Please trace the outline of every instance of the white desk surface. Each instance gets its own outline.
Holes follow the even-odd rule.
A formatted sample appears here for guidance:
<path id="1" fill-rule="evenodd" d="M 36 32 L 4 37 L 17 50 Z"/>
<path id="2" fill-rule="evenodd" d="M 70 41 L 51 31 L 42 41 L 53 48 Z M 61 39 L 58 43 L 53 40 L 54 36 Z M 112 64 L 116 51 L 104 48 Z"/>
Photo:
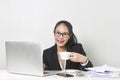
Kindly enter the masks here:
<path id="1" fill-rule="evenodd" d="M 0 80 L 57 80 L 55 79 L 60 80 L 120 80 L 120 78 L 107 78 L 93 77 L 67 77 L 69 78 L 65 77 L 64 77 L 56 75 L 49 76 L 45 77 L 41 77 L 31 76 L 26 75 L 12 74 L 7 72 L 7 70 L 0 70 Z"/>

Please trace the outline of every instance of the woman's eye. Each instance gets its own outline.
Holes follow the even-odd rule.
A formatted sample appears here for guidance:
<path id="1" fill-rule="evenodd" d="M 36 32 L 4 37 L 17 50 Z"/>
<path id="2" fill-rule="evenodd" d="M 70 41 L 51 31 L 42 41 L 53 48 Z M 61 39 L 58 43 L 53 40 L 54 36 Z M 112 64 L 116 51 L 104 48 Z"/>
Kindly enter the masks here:
<path id="1" fill-rule="evenodd" d="M 68 33 L 63 33 L 63 35 L 68 35 Z"/>
<path id="2" fill-rule="evenodd" d="M 57 32 L 57 34 L 62 34 L 59 32 Z"/>

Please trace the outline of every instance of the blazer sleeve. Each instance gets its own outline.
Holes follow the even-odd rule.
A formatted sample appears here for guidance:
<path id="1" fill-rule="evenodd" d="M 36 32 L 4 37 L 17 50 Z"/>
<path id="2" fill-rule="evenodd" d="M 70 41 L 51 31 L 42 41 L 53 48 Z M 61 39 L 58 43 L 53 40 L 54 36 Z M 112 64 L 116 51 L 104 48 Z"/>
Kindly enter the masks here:
<path id="1" fill-rule="evenodd" d="M 72 51 L 79 53 L 85 56 L 86 56 L 86 54 L 82 46 L 82 44 L 78 43 L 80 44 L 76 44 L 76 45 L 72 47 Z M 88 62 L 85 66 L 82 66 L 80 63 L 80 68 L 81 70 L 85 70 L 85 68 L 92 67 L 93 67 L 93 65 L 91 61 L 90 62 L 90 58 Z"/>
<path id="2" fill-rule="evenodd" d="M 44 70 L 51 70 L 49 68 L 49 64 L 47 58 L 49 51 L 48 49 L 47 49 L 43 51 L 43 64 L 45 64 L 45 66 Z"/>

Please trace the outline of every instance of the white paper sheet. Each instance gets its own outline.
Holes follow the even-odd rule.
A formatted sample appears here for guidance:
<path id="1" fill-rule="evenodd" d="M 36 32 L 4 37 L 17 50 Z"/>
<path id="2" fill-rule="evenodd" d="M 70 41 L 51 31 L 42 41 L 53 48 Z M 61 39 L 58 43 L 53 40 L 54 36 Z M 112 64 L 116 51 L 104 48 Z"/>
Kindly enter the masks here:
<path id="1" fill-rule="evenodd" d="M 90 68 L 86 68 L 87 70 L 99 72 L 107 72 L 110 71 L 108 72 L 112 71 L 110 72 L 116 71 L 120 71 L 120 68 L 111 67 L 107 65 L 102 65 L 104 66 L 94 67 Z"/>
<path id="2" fill-rule="evenodd" d="M 95 77 L 107 77 L 105 78 L 112 77 L 120 77 L 120 68 L 111 67 L 107 65 L 103 65 L 103 66 L 88 68 L 85 69 L 90 70 L 88 72 L 88 76 Z"/>

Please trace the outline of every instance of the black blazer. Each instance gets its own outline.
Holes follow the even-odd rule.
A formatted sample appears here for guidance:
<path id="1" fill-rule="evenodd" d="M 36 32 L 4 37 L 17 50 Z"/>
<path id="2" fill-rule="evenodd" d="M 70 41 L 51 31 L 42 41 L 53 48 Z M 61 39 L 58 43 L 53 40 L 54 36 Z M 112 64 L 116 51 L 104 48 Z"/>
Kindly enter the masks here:
<path id="1" fill-rule="evenodd" d="M 56 45 L 52 46 L 52 47 L 47 49 L 43 51 L 43 63 L 46 65 L 45 70 L 61 70 L 61 68 L 58 60 L 57 51 L 57 46 Z M 83 66 L 78 62 L 73 62 L 69 60 L 67 60 L 66 63 L 66 69 L 74 69 L 85 70 L 85 68 L 89 67 L 93 67 L 92 62 L 91 64 L 90 59 L 87 65 Z M 86 55 L 83 49 L 81 44 L 77 44 L 75 45 L 70 49 L 72 50 L 66 50 L 69 52 L 76 52 L 86 56 Z"/>

